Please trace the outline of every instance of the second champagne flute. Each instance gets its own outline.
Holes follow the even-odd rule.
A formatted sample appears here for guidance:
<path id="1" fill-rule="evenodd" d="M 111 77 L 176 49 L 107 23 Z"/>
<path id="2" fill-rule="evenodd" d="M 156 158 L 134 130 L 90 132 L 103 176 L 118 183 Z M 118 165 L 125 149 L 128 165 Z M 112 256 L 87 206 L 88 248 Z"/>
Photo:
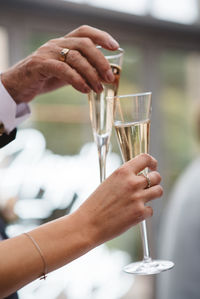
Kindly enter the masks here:
<path id="1" fill-rule="evenodd" d="M 121 152 L 122 157 L 124 162 L 129 160 L 142 153 L 149 153 L 150 129 L 151 105 L 151 92 L 146 92 L 148 93 L 134 94 L 121 96 L 114 98 L 115 107 L 114 116 L 114 124 L 119 145 Z M 143 251 L 144 255 L 143 260 L 138 262 L 132 263 L 128 265 L 124 268 L 125 272 L 135 274 L 142 275 L 146 275 L 157 274 L 163 271 L 173 268 L 174 264 L 173 262 L 164 260 L 152 260 L 150 255 L 148 242 L 147 235 L 146 222 L 145 220 L 140 223 L 143 247 Z M 148 169 L 143 169 L 143 173 L 146 177 Z"/>
<path id="2" fill-rule="evenodd" d="M 113 98 L 109 98 L 107 101 L 107 97 L 112 97 L 117 95 L 118 88 L 121 70 L 123 54 L 124 50 L 120 48 L 115 51 L 111 51 L 98 47 L 100 51 L 104 54 L 105 58 L 109 61 L 113 73 L 116 79 L 111 83 L 102 83 L 103 87 L 103 91 L 99 94 L 92 91 L 88 94 L 90 113 L 90 118 L 95 142 L 97 145 L 99 159 L 100 175 L 100 182 L 104 182 L 106 175 L 106 161 L 112 129 L 113 117 Z"/>

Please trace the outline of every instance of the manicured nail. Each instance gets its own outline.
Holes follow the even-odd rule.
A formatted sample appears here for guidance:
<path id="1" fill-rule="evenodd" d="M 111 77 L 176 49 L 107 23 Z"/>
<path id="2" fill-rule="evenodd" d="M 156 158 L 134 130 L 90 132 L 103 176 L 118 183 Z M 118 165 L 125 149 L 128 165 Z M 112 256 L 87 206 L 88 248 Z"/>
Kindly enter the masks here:
<path id="1" fill-rule="evenodd" d="M 109 43 L 110 47 L 114 49 L 119 48 L 119 46 L 118 42 L 114 39 L 110 39 Z"/>
<path id="2" fill-rule="evenodd" d="M 105 75 L 106 81 L 111 82 L 113 82 L 115 78 L 113 74 L 111 69 L 109 69 L 106 73 Z"/>

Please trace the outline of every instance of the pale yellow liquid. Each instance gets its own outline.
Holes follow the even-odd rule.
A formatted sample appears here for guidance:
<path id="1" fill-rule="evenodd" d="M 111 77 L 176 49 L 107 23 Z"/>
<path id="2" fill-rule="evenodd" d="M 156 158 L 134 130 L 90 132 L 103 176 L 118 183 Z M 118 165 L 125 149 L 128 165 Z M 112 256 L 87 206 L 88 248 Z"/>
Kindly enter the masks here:
<path id="1" fill-rule="evenodd" d="M 111 68 L 115 77 L 115 78 L 114 82 L 110 83 L 111 84 L 103 83 L 103 88 L 105 89 L 101 92 L 103 93 L 98 94 L 93 91 L 92 90 L 89 94 L 89 99 L 90 117 L 94 135 L 94 136 L 96 140 L 96 135 L 101 136 L 105 136 L 105 137 L 110 135 L 112 129 L 113 109 L 113 101 L 109 100 L 111 101 L 106 100 L 107 97 L 111 97 L 116 96 L 118 89 L 119 82 L 121 69 L 119 66 L 112 64 Z"/>
<path id="2" fill-rule="evenodd" d="M 120 148 L 122 156 L 124 162 L 128 161 L 133 158 L 137 155 L 143 153 L 147 153 L 149 152 L 150 130 L 150 120 L 146 120 L 141 122 L 125 123 L 118 121 L 114 124 L 118 141 Z"/>

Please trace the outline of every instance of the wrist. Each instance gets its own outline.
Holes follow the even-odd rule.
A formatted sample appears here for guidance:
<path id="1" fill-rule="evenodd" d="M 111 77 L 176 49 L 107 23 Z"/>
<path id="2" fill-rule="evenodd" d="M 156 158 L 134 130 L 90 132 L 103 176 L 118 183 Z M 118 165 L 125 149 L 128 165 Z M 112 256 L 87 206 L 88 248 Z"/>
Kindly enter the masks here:
<path id="1" fill-rule="evenodd" d="M 44 255 L 47 266 L 48 272 L 50 272 L 60 267 L 65 265 L 86 253 L 97 245 L 95 241 L 94 234 L 91 229 L 91 225 L 87 220 L 87 215 L 78 210 L 77 211 L 69 215 L 60 218 L 37 228 L 30 233 L 39 246 Z M 55 247 L 56 249 L 56 255 L 55 252 Z"/>
<path id="2" fill-rule="evenodd" d="M 104 225 L 100 220 L 100 215 L 96 215 L 96 211 L 95 210 L 91 210 L 87 204 L 87 200 L 76 212 L 78 216 L 78 219 L 82 219 L 79 222 L 80 226 L 79 231 L 81 232 L 81 236 L 83 236 L 86 243 L 89 249 L 89 250 L 103 243 L 109 239 L 106 238 L 106 234 L 104 229 Z"/>
<path id="3" fill-rule="evenodd" d="M 18 98 L 18 93 L 15 82 L 15 74 L 12 75 L 11 69 L 1 74 L 1 81 L 3 85 L 9 94 L 16 103 L 17 104 L 21 103 L 20 102 Z"/>
<path id="4" fill-rule="evenodd" d="M 98 245 L 98 239 L 99 239 L 98 235 L 98 231 L 96 227 L 91 220 L 91 218 L 89 214 L 84 212 L 85 211 L 81 209 L 83 208 L 79 208 L 79 209 L 70 216 L 73 217 L 74 225 L 76 232 L 79 237 L 84 248 L 88 251 L 92 249 Z"/>
<path id="5" fill-rule="evenodd" d="M 30 101 L 37 95 L 39 87 L 38 81 L 36 81 L 33 85 L 35 75 L 34 74 L 36 67 L 35 68 L 35 63 L 36 62 L 32 61 L 31 57 L 27 57 L 6 71 L 2 73 L 1 78 L 2 83 L 7 91 L 15 102 L 18 104 L 28 102 Z"/>

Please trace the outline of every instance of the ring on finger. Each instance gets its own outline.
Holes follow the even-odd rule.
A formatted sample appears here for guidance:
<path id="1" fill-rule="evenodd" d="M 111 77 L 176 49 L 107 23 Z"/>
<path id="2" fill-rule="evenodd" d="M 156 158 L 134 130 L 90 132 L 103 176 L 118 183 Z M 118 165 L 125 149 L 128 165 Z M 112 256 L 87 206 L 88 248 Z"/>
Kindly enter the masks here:
<path id="1" fill-rule="evenodd" d="M 146 173 L 142 173 L 138 174 L 144 176 L 147 182 L 147 186 L 144 188 L 147 189 L 151 187 L 151 181 L 149 177 Z"/>
<path id="2" fill-rule="evenodd" d="M 66 48 L 63 48 L 60 52 L 60 59 L 59 57 L 60 61 L 65 62 L 66 62 L 67 56 L 69 53 L 70 49 Z"/>

